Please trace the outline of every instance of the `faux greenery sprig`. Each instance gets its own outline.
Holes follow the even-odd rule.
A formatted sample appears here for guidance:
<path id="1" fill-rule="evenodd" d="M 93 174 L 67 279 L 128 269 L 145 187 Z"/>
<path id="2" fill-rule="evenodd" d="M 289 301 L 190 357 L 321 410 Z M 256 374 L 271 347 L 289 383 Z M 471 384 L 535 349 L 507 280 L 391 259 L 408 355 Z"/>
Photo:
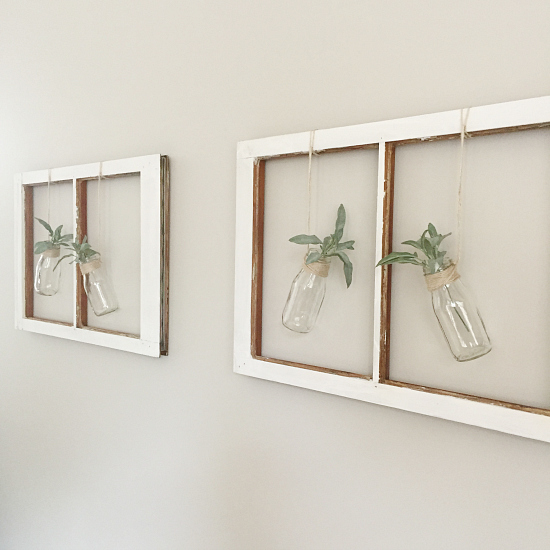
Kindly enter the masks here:
<path id="1" fill-rule="evenodd" d="M 99 253 L 92 249 L 90 245 L 87 241 L 87 236 L 85 236 L 80 244 L 77 239 L 69 245 L 66 245 L 71 249 L 70 253 L 65 255 L 59 259 L 54 269 L 54 271 L 65 258 L 73 257 L 73 260 L 68 264 L 70 265 L 74 263 L 83 264 L 88 263 L 92 257 Z"/>
<path id="2" fill-rule="evenodd" d="M 336 256 L 342 260 L 347 287 L 349 287 L 352 281 L 353 266 L 344 250 L 354 250 L 353 246 L 356 241 L 347 241 L 340 244 L 346 220 L 346 214 L 344 206 L 341 204 L 338 209 L 337 218 L 335 226 L 335 232 L 327 237 L 322 241 L 315 235 L 307 235 L 303 234 L 297 235 L 289 239 L 292 242 L 298 244 L 317 245 L 321 245 L 320 250 L 310 250 L 306 259 L 306 265 L 308 265 L 328 257 Z"/>
<path id="3" fill-rule="evenodd" d="M 427 257 L 424 259 L 420 258 L 417 252 L 392 252 L 378 262 L 377 266 L 399 263 L 403 264 L 408 263 L 422 266 L 425 274 L 434 274 L 445 269 L 450 265 L 451 260 L 445 256 L 447 252 L 439 250 L 442 241 L 452 233 L 442 235 L 438 233 L 434 225 L 429 222 L 428 227 L 417 241 L 411 240 L 404 241 L 402 244 L 408 245 L 418 249 Z"/>
<path id="4" fill-rule="evenodd" d="M 47 250 L 52 249 L 58 249 L 62 246 L 67 247 L 69 246 L 68 241 L 70 241 L 74 238 L 72 234 L 61 235 L 63 225 L 57 227 L 54 231 L 50 225 L 45 221 L 39 218 L 34 218 L 49 232 L 49 239 L 45 241 L 40 241 L 35 243 L 34 250 L 34 254 L 41 254 Z"/>

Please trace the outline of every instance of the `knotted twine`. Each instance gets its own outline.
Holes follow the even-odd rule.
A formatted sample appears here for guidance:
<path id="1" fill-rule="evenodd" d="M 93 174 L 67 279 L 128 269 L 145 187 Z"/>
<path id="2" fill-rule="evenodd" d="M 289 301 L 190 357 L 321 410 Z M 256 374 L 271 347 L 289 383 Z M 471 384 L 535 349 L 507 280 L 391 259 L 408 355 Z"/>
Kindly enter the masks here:
<path id="1" fill-rule="evenodd" d="M 60 249 L 58 248 L 49 248 L 51 249 L 46 249 L 43 253 L 42 251 L 42 256 L 50 258 L 56 258 L 60 256 Z"/>
<path id="2" fill-rule="evenodd" d="M 324 278 L 328 277 L 330 266 L 330 261 L 317 261 L 306 265 L 307 255 L 304 258 L 303 264 L 303 268 L 308 271 L 315 275 L 317 275 Z"/>
<path id="3" fill-rule="evenodd" d="M 458 190 L 457 213 L 457 257 L 456 262 L 452 262 L 445 270 L 432 274 L 425 275 L 425 279 L 428 290 L 432 292 L 459 279 L 460 275 L 457 270 L 457 266 L 460 260 L 462 244 L 462 208 L 463 186 L 463 180 L 465 149 L 464 144 L 465 138 L 470 137 L 466 130 L 470 110 L 468 107 L 465 112 L 461 108 L 460 115 L 460 122 L 461 126 L 460 139 L 460 151 L 458 171 Z"/>
<path id="4" fill-rule="evenodd" d="M 80 269 L 83 276 L 92 272 L 101 267 L 101 259 L 97 259 L 83 264 L 80 264 Z"/>

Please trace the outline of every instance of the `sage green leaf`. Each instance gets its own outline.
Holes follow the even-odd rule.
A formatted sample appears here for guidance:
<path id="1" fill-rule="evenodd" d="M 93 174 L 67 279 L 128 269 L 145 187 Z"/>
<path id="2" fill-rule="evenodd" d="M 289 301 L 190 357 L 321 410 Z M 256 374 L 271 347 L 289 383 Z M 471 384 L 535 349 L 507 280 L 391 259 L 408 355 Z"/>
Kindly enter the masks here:
<path id="1" fill-rule="evenodd" d="M 35 243 L 34 250 L 34 254 L 41 254 L 45 251 L 49 249 L 51 247 L 51 243 L 48 241 L 43 241 Z"/>
<path id="2" fill-rule="evenodd" d="M 428 258 L 433 258 L 434 256 L 434 251 L 432 246 L 428 239 L 425 235 L 425 231 L 421 237 L 422 248 L 424 253 L 425 253 Z"/>
<path id="3" fill-rule="evenodd" d="M 50 225 L 45 221 L 39 218 L 34 218 L 49 232 L 50 236 L 53 236 L 53 231 Z"/>
<path id="4" fill-rule="evenodd" d="M 346 253 L 340 250 L 337 254 L 339 258 L 343 261 L 344 265 L 344 271 L 346 282 L 348 289 L 351 284 L 352 280 L 353 266 Z"/>
<path id="5" fill-rule="evenodd" d="M 333 235 L 335 244 L 337 245 L 343 236 L 343 232 L 346 220 L 346 213 L 343 204 L 340 204 L 338 209 L 337 218 L 335 226 L 335 232 Z"/>
<path id="6" fill-rule="evenodd" d="M 335 226 L 335 233 L 336 233 L 340 230 L 344 231 L 343 230 L 345 225 L 346 219 L 346 213 L 343 204 L 340 204 L 337 214 L 337 218 Z"/>
<path id="7" fill-rule="evenodd" d="M 437 231 L 435 227 L 432 223 L 429 223 L 428 226 L 428 231 L 430 235 L 430 237 L 435 237 L 438 235 Z"/>
<path id="8" fill-rule="evenodd" d="M 318 261 L 322 254 L 318 251 L 310 251 L 306 260 L 306 265 L 308 265 L 317 261 Z"/>
<path id="9" fill-rule="evenodd" d="M 67 234 L 63 236 L 59 239 L 60 244 L 61 243 L 65 243 L 71 241 L 73 238 L 73 234 Z"/>
<path id="10" fill-rule="evenodd" d="M 288 240 L 296 244 L 321 244 L 322 241 L 315 235 L 309 235 L 301 234 L 293 237 Z"/>
<path id="11" fill-rule="evenodd" d="M 385 257 L 381 259 L 378 263 L 376 267 L 396 263 L 411 263 L 417 265 L 422 265 L 422 263 L 419 259 L 417 253 L 401 252 L 392 252 Z"/>
<path id="12" fill-rule="evenodd" d="M 356 241 L 347 241 L 343 243 L 339 243 L 337 247 L 337 251 L 343 250 L 347 249 L 354 250 L 353 246 L 355 242 Z"/>
<path id="13" fill-rule="evenodd" d="M 403 242 L 400 244 L 408 245 L 412 246 L 422 251 L 423 251 L 423 249 L 421 243 L 418 241 L 410 240 L 408 240 Z"/>
<path id="14" fill-rule="evenodd" d="M 60 239 L 61 235 L 61 231 L 63 226 L 62 225 L 58 227 L 57 227 L 55 231 L 54 230 L 53 240 L 56 241 Z"/>

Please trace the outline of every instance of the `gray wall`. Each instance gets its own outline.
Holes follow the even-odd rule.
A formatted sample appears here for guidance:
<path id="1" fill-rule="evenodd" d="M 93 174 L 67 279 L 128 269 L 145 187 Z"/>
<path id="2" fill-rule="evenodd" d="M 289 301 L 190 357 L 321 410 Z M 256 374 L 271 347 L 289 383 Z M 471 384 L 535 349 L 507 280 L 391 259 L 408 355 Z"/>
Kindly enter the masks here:
<path id="1" fill-rule="evenodd" d="M 549 548 L 550 445 L 232 374 L 235 159 L 236 141 L 546 95 L 549 91 L 550 5 L 546 0 L 502 1 L 275 2 L 244 0 L 238 3 L 152 0 L 76 2 L 57 0 L 50 2 L 3 0 L 0 9 L 0 228 L 3 239 L 3 265 L 0 274 L 0 547 L 4 550 L 67 549 L 192 550 L 488 549 Z M 157 360 L 13 330 L 13 173 L 157 152 L 170 155 L 172 168 L 172 220 L 171 355 Z"/>

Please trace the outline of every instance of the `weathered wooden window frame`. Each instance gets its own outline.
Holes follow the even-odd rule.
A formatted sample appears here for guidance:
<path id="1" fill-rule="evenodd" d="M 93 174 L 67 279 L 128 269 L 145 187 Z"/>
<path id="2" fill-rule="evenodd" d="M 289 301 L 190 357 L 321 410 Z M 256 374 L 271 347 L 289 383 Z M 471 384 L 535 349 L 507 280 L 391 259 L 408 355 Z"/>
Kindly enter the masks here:
<path id="1" fill-rule="evenodd" d="M 261 337 L 263 246 L 263 214 L 265 161 L 274 158 L 308 154 L 310 134 L 306 132 L 296 134 L 239 142 L 237 154 L 236 262 L 235 301 L 234 372 L 246 375 L 351 398 L 539 440 L 550 442 L 550 410 L 532 407 L 391 380 L 389 368 L 391 295 L 391 266 L 375 270 L 374 326 L 373 343 L 373 377 L 264 357 L 261 353 Z M 376 251 L 373 263 L 391 251 L 393 219 L 393 185 L 396 147 L 411 143 L 459 138 L 461 110 L 454 110 L 408 118 L 316 131 L 315 142 L 316 154 L 363 148 L 378 148 L 378 181 L 376 233 Z M 469 111 L 468 132 L 474 136 L 520 131 L 550 126 L 550 96 L 473 108 Z"/>
<path id="2" fill-rule="evenodd" d="M 169 168 L 168 157 L 157 154 L 102 162 L 101 164 L 102 181 L 121 176 L 140 176 L 140 186 L 141 251 L 140 260 L 140 335 L 135 335 L 87 326 L 88 305 L 80 271 L 73 264 L 73 323 L 65 323 L 34 317 L 33 260 L 34 231 L 33 192 L 35 187 L 47 185 L 48 170 L 15 174 L 15 236 L 16 288 L 15 320 L 16 328 L 29 331 L 155 357 L 168 354 L 168 295 L 169 273 Z M 81 240 L 87 232 L 87 182 L 99 179 L 100 163 L 96 163 L 51 169 L 51 184 L 72 182 L 73 192 L 73 224 L 76 236 Z"/>

